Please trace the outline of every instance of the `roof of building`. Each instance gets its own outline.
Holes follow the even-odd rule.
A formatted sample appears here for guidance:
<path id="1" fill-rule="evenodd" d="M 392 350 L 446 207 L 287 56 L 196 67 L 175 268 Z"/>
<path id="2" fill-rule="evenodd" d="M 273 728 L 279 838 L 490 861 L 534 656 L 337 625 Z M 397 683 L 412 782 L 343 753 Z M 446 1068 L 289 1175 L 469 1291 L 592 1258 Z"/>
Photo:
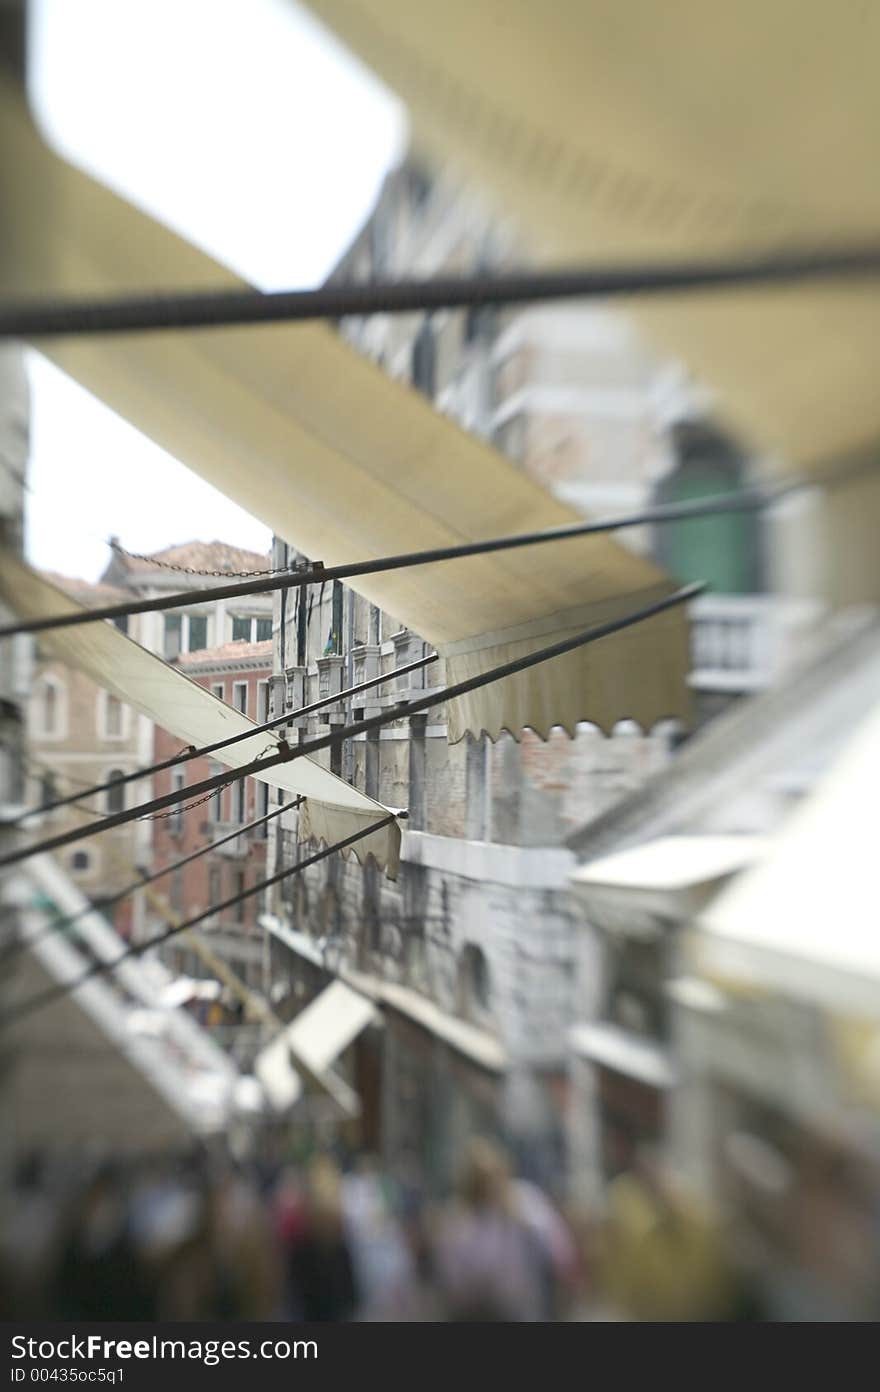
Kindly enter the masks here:
<path id="1" fill-rule="evenodd" d="M 210 542 L 192 540 L 149 553 L 149 559 L 139 559 L 114 548 L 114 558 L 123 564 L 129 573 L 155 573 L 157 568 L 152 562 L 160 561 L 166 564 L 192 568 L 198 570 L 214 570 L 229 573 L 246 570 L 265 571 L 271 564 L 270 554 L 259 553 L 216 540 Z"/>
<path id="2" fill-rule="evenodd" d="M 41 570 L 43 577 L 81 604 L 87 607 L 96 607 L 116 601 L 122 602 L 130 597 L 126 591 L 104 582 L 91 582 L 79 577 L 68 577 L 52 571 Z"/>
<path id="3" fill-rule="evenodd" d="M 256 659 L 265 659 L 265 665 L 271 668 L 273 656 L 273 643 L 270 639 L 259 642 L 250 642 L 242 640 L 228 642 L 213 648 L 182 653 L 177 658 L 178 664 L 184 666 L 218 664 L 225 664 L 238 661 L 252 661 Z"/>

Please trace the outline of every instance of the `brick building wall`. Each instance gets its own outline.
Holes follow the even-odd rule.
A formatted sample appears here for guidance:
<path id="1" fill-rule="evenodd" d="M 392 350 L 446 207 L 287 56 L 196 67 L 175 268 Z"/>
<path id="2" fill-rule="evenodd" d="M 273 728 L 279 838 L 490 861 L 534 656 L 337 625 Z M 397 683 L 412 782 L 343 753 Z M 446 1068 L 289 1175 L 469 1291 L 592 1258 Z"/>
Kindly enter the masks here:
<path id="1" fill-rule="evenodd" d="M 159 882 L 157 888 L 167 912 L 183 920 L 234 896 L 266 877 L 266 828 L 259 828 L 200 858 Z M 205 845 L 207 839 L 222 836 L 269 811 L 271 793 L 268 786 L 249 778 L 219 791 L 208 801 L 151 821 L 154 868 L 167 866 Z M 257 722 L 266 720 L 272 642 L 254 643 L 228 643 L 217 649 L 182 655 L 177 662 L 195 681 Z M 254 895 L 216 915 L 201 928 L 213 947 L 250 986 L 262 987 L 262 934 L 258 927 L 260 895 Z M 155 796 L 209 777 L 222 767 L 206 757 L 154 775 Z M 168 945 L 167 960 L 179 970 L 198 976 L 203 973 L 197 958 L 185 945 Z M 153 759 L 159 763 L 180 751 L 180 740 L 156 727 Z"/>
<path id="2" fill-rule="evenodd" d="M 127 775 L 148 762 L 149 722 L 79 672 L 53 659 L 37 643 L 27 710 L 28 749 L 27 762 L 30 803 L 34 806 L 84 790 L 83 800 L 46 814 L 39 823 L 46 834 L 59 833 L 148 798 L 150 790 L 149 780 L 137 781 L 120 788 L 89 797 L 84 789 L 106 782 L 118 774 Z M 117 892 L 137 877 L 137 866 L 149 865 L 149 847 L 142 824 L 133 822 L 85 839 L 58 852 L 61 863 L 85 894 L 96 902 Z M 51 575 L 47 577 L 81 603 L 97 605 L 126 597 L 109 586 Z M 137 930 L 140 909 L 136 899 L 126 898 L 110 913 L 115 927 L 127 939 Z M 138 636 L 138 618 L 129 620 L 130 635 Z"/>

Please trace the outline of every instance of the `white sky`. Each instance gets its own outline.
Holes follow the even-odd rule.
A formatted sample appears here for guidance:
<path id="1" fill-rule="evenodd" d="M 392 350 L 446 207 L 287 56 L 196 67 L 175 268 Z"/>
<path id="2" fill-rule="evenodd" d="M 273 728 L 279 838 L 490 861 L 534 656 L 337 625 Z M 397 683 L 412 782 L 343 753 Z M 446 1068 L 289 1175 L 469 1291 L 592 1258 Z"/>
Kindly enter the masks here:
<path id="1" fill-rule="evenodd" d="M 384 175 L 401 155 L 406 135 L 402 108 L 380 84 L 292 0 L 33 0 L 32 97 L 44 128 L 61 152 L 263 289 L 307 287 L 322 281 L 368 213 Z M 34 564 L 67 574 L 96 579 L 110 555 L 103 540 L 115 533 L 130 550 L 146 551 L 198 537 L 267 550 L 270 532 L 35 354 L 31 356 L 32 412 L 31 494 L 27 498 L 27 552 Z"/>

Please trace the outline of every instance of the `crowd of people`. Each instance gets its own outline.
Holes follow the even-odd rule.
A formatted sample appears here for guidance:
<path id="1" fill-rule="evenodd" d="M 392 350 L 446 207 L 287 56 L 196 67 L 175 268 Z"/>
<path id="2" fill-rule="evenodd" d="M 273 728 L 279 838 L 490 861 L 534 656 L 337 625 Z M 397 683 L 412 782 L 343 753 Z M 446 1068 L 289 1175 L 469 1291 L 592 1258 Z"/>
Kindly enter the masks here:
<path id="1" fill-rule="evenodd" d="M 0 1274 L 4 1316 L 74 1320 L 503 1321 L 760 1318 L 744 1299 L 716 1226 L 644 1175 L 624 1177 L 601 1224 L 566 1215 L 539 1187 L 515 1176 L 501 1147 L 475 1138 L 462 1159 L 456 1192 L 442 1200 L 428 1199 L 416 1185 L 393 1178 L 367 1156 L 343 1164 L 329 1153 L 314 1154 L 306 1163 L 239 1166 L 207 1155 L 132 1164 L 104 1162 L 82 1172 L 35 1155 L 22 1162 L 7 1191 Z"/>

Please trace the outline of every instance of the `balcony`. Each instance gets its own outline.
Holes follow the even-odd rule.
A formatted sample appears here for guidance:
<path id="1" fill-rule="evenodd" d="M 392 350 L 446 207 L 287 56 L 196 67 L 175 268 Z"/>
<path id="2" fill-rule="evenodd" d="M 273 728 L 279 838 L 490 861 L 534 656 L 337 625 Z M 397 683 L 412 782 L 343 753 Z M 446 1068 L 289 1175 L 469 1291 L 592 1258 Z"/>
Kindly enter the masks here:
<path id="1" fill-rule="evenodd" d="M 254 839 L 254 833 L 242 833 L 222 845 L 215 847 L 217 854 L 234 860 L 244 859 Z M 217 821 L 207 823 L 208 832 L 213 842 L 233 832 L 240 823 L 234 822 Z"/>
<path id="2" fill-rule="evenodd" d="M 342 655 L 333 654 L 317 658 L 317 691 L 312 700 L 329 701 L 343 689 L 343 678 L 345 659 Z M 324 706 L 317 714 L 318 723 L 333 725 L 342 725 L 346 721 L 341 701 Z"/>
<path id="3" fill-rule="evenodd" d="M 274 719 L 289 711 L 292 717 L 288 724 L 279 728 L 281 734 L 285 735 L 294 730 L 307 728 L 308 718 L 295 718 L 295 712 L 307 703 L 308 689 L 307 669 L 303 667 L 288 667 L 284 673 L 274 674 L 270 680 L 270 718 Z"/>
<path id="4" fill-rule="evenodd" d="M 352 685 L 357 685 L 380 676 L 381 644 L 363 644 L 351 649 L 352 673 Z M 351 698 L 350 703 L 352 711 L 357 710 L 362 713 L 362 718 L 368 719 L 382 711 L 381 687 L 378 686 Z"/>
<path id="5" fill-rule="evenodd" d="M 691 687 L 702 691 L 745 693 L 761 690 L 778 678 L 795 660 L 821 613 L 821 607 L 808 601 L 796 601 L 770 595 L 724 595 L 708 594 L 700 597 L 690 606 L 691 634 Z"/>
<path id="6" fill-rule="evenodd" d="M 381 699 L 383 708 L 388 709 L 398 704 L 415 700 L 425 692 L 425 667 L 397 678 L 383 686 Z M 425 654 L 425 646 L 421 638 L 406 628 L 393 635 L 391 641 L 394 646 L 394 669 L 407 665 L 422 658 Z"/>

